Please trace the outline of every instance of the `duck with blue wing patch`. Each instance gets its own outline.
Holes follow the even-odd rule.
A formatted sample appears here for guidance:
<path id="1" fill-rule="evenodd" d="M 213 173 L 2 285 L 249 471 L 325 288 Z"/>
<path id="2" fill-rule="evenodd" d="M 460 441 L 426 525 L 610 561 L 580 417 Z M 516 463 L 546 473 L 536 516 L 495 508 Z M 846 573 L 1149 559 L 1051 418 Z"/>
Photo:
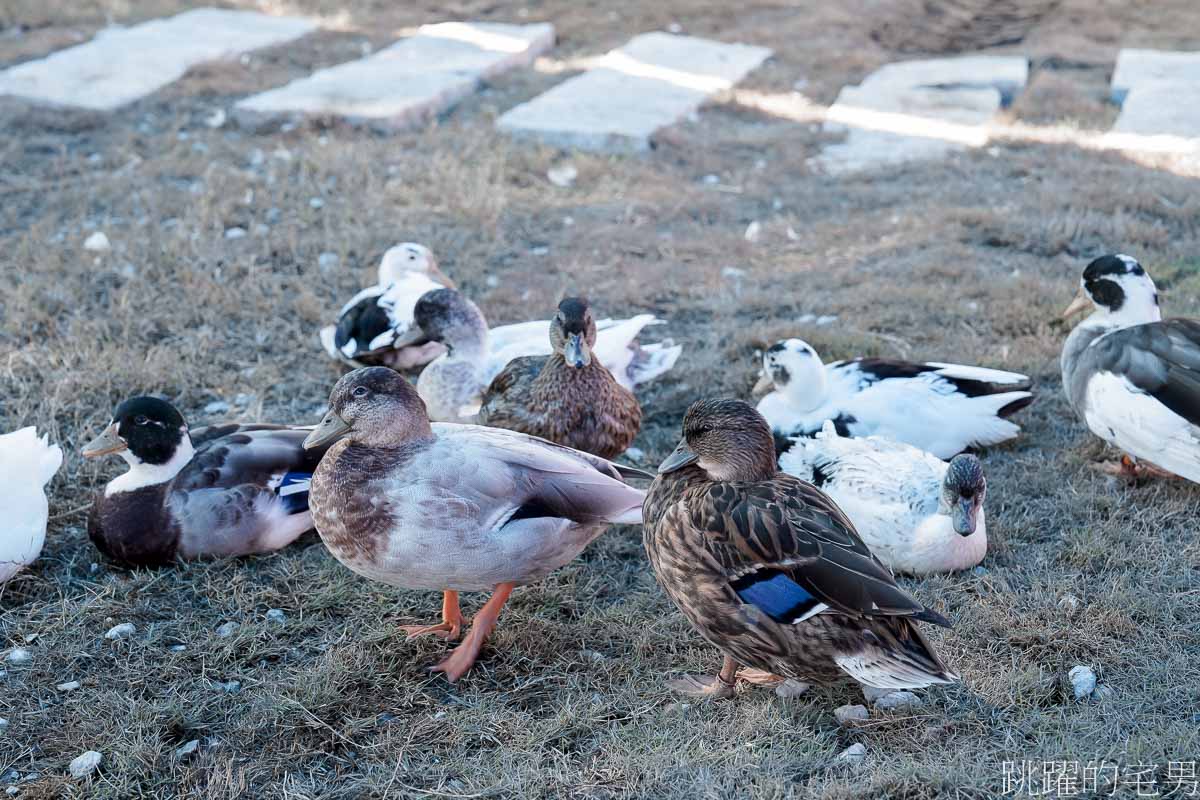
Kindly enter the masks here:
<path id="1" fill-rule="evenodd" d="M 702 636 L 725 653 L 725 663 L 717 676 L 687 676 L 668 685 L 677 690 L 701 696 L 731 696 L 736 678 L 744 676 L 758 683 L 765 676 L 805 683 L 827 683 L 852 679 L 876 689 L 918 688 L 957 680 L 917 629 L 917 620 L 948 626 L 944 618 L 903 591 L 883 564 L 873 556 L 843 512 L 816 487 L 777 470 L 770 427 L 752 407 L 738 400 L 705 400 L 694 403 L 685 416 L 683 440 L 660 467 L 644 506 L 644 543 L 658 582 Z"/>

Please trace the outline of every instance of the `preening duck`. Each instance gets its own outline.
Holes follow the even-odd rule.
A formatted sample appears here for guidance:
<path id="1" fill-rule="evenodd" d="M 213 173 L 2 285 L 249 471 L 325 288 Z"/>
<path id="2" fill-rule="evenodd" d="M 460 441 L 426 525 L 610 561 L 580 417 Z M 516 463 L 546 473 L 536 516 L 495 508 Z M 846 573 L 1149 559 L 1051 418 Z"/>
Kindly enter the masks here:
<path id="1" fill-rule="evenodd" d="M 1001 443 L 1017 436 L 1021 428 L 1006 418 L 1032 402 L 1031 380 L 1025 375 L 993 369 L 936 362 L 919 363 L 879 358 L 859 358 L 824 364 L 813 348 L 801 339 L 788 339 L 774 344 L 763 355 L 763 373 L 754 393 L 770 390 L 756 406 L 777 435 L 777 450 L 786 451 L 792 437 L 811 437 L 821 430 L 825 421 L 832 420 L 840 435 L 858 437 L 876 435 L 911 444 L 940 458 L 949 458 L 967 448 Z"/>
<path id="2" fill-rule="evenodd" d="M 853 438 L 839 436 L 829 420 L 816 438 L 800 438 L 779 458 L 780 469 L 818 487 L 844 511 L 871 552 L 893 571 L 921 575 L 962 570 L 978 565 L 987 552 L 986 524 L 983 505 L 986 494 L 986 481 L 981 463 L 973 454 L 957 454 L 949 463 L 910 445 L 879 437 Z"/>
<path id="3" fill-rule="evenodd" d="M 1106 470 L 1130 477 L 1165 472 L 1200 483 L 1200 321 L 1182 318 L 1162 319 L 1155 283 L 1138 262 L 1128 255 L 1108 255 L 1093 260 L 1084 271 L 1079 295 L 1064 314 L 1064 318 L 1092 307 L 1092 313 L 1072 330 L 1065 343 L 1061 359 L 1063 386 L 1070 404 L 1091 431 L 1126 454 L 1119 464 L 1105 466 Z"/>
<path id="4" fill-rule="evenodd" d="M 516 432 L 470 425 L 431 424 L 419 395 L 403 377 L 385 368 L 366 368 L 347 373 L 332 389 L 328 412 L 306 444 L 319 448 L 335 442 L 317 468 L 310 488 L 315 527 L 332 554 L 345 566 L 367 578 L 400 587 L 443 591 L 442 623 L 405 628 L 410 635 L 435 634 L 452 641 L 464 625 L 457 594 L 463 591 L 493 591 L 492 596 L 474 618 L 471 630 L 451 655 L 434 668 L 453 682 L 470 670 L 510 593 L 516 586 L 535 582 L 573 559 L 611 523 L 639 524 L 644 492 L 624 483 L 625 476 L 650 476 L 594 456 Z"/>
<path id="5" fill-rule="evenodd" d="M 355 295 L 339 312 L 338 322 L 321 330 L 320 335 L 323 346 L 332 358 L 357 366 L 375 364 L 390 366 L 396 369 L 410 369 L 427 363 L 444 351 L 444 347 L 435 343 L 421 342 L 400 346 L 395 345 L 396 338 L 409 332 L 413 324 L 413 309 L 418 299 L 428 291 L 441 287 L 454 287 L 454 283 L 440 270 L 431 251 L 421 244 L 403 243 L 386 250 L 378 269 L 378 282 Z"/>
<path id="6" fill-rule="evenodd" d="M 840 508 L 818 488 L 777 470 L 771 430 L 764 418 L 746 403 L 736 400 L 701 400 L 691 406 L 684 419 L 682 441 L 661 466 L 644 506 L 644 543 L 659 584 L 703 637 L 726 654 L 718 676 L 687 677 L 669 684 L 674 689 L 695 695 L 730 696 L 741 665 L 752 669 L 751 680 L 767 675 L 808 683 L 829 683 L 849 678 L 876 689 L 917 688 L 956 680 L 916 627 L 918 620 L 949 626 L 944 618 L 900 589 L 887 568 L 870 551 Z"/>
<path id="7" fill-rule="evenodd" d="M 417 325 L 402 341 L 434 341 L 445 345 L 448 352 L 431 362 L 418 377 L 417 388 L 433 421 L 474 422 L 480 409 L 484 390 L 512 360 L 520 357 L 550 355 L 554 349 L 547 333 L 552 324 L 551 320 L 500 327 L 489 331 L 486 320 L 477 306 L 455 289 L 433 290 L 421 298 L 413 312 Z M 595 323 L 597 334 L 591 356 L 608 370 L 619 385 L 627 389 L 665 373 L 673 366 L 682 348 L 667 342 L 641 345 L 636 338 L 644 327 L 657 321 L 653 315 L 645 314 L 626 320 L 601 320 Z"/>
<path id="8" fill-rule="evenodd" d="M 61 467 L 63 456 L 59 446 L 49 444 L 46 435 L 38 436 L 35 427 L 26 427 L 0 436 L 0 511 L 3 515 L 3 534 L 0 538 L 0 583 L 6 582 L 37 558 L 43 548 L 49 515 L 45 487 Z"/>
<path id="9" fill-rule="evenodd" d="M 526 356 L 514 359 L 491 382 L 484 392 L 478 420 L 480 424 L 523 432 L 606 458 L 613 458 L 625 451 L 637 435 L 641 419 L 641 407 L 632 392 L 619 384 L 608 370 L 592 356 L 597 338 L 596 325 L 587 301 L 581 298 L 565 298 L 547 330 L 553 353 L 543 356 Z"/>
<path id="10" fill-rule="evenodd" d="M 96 498 L 88 520 L 89 537 L 106 556 L 128 565 L 159 565 L 178 559 L 231 556 L 268 552 L 282 548 L 313 527 L 307 501 L 307 484 L 322 452 L 304 449 L 303 443 L 310 429 L 262 424 L 221 424 L 190 430 L 180 412 L 166 400 L 141 395 L 119 404 L 108 427 L 82 450 L 89 459 L 116 453 L 128 463 L 130 470 L 110 481 Z"/>

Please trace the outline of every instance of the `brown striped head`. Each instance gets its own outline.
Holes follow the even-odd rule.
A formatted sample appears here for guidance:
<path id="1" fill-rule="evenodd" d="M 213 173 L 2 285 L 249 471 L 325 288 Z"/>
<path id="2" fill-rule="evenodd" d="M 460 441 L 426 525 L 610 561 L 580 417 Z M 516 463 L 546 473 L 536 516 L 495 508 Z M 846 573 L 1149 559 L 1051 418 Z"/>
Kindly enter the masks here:
<path id="1" fill-rule="evenodd" d="M 550 340 L 554 352 L 562 356 L 569 366 L 577 368 L 588 366 L 592 359 L 592 350 L 596 344 L 597 328 L 590 308 L 586 299 L 577 297 L 568 297 L 561 301 L 550 327 Z"/>
<path id="2" fill-rule="evenodd" d="M 367 447 L 396 448 L 417 440 L 432 438 L 432 432 L 425 406 L 415 389 L 405 378 L 392 370 L 382 367 L 360 368 L 346 374 L 337 382 L 330 395 L 328 413 L 306 441 L 306 447 L 316 447 L 338 438 L 346 438 L 353 442 Z"/>
<path id="3" fill-rule="evenodd" d="M 695 402 L 689 409 L 683 421 L 683 438 L 672 455 L 660 466 L 659 473 L 666 473 L 693 463 L 704 470 L 711 479 L 718 481 L 759 481 L 772 479 L 777 472 L 773 436 L 765 419 L 752 407 L 743 401 L 732 399 L 706 399 Z"/>

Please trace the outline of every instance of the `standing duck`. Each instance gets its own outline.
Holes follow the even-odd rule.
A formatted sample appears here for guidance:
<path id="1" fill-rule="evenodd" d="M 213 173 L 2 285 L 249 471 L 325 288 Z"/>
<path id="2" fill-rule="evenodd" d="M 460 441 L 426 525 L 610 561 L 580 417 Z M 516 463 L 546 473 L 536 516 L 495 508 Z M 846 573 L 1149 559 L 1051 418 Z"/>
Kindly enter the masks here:
<path id="1" fill-rule="evenodd" d="M 343 375 L 331 392 L 328 413 L 305 444 L 323 448 L 336 440 L 318 466 L 310 488 L 315 525 L 328 549 L 341 563 L 366 578 L 405 588 L 443 591 L 442 623 L 404 628 L 411 636 L 434 634 L 450 641 L 458 637 L 464 624 L 457 593 L 464 591 L 493 591 L 462 643 L 435 668 L 453 682 L 470 670 L 513 588 L 540 580 L 575 557 L 611 523 L 639 524 L 645 492 L 623 483 L 624 476 L 649 476 L 603 459 L 516 432 L 470 425 L 430 424 L 423 402 L 405 378 L 386 368 L 366 368 Z"/>
<path id="2" fill-rule="evenodd" d="M 6 582 L 37 558 L 43 548 L 49 515 L 45 487 L 61 467 L 63 456 L 59 446 L 49 444 L 45 435 L 39 437 L 34 427 L 26 427 L 0 436 L 0 512 L 3 516 L 3 534 L 0 538 L 0 583 Z"/>
<path id="3" fill-rule="evenodd" d="M 481 406 L 483 394 L 491 382 L 512 360 L 526 356 L 550 355 L 554 349 L 546 331 L 553 325 L 551 320 L 505 326 L 490 330 L 482 313 L 474 303 L 453 288 L 430 291 L 418 301 L 414 313 L 416 327 L 399 342 L 432 341 L 442 343 L 448 352 L 431 362 L 418 377 L 417 387 L 432 420 L 451 422 L 475 422 Z M 653 315 L 645 314 L 626 320 L 603 320 L 594 323 L 597 331 L 594 346 L 589 349 L 591 357 L 606 369 L 619 385 L 627 389 L 663 374 L 674 365 L 682 347 L 665 342 L 642 345 L 635 340 L 643 327 L 657 321 Z M 535 329 L 539 332 L 536 341 L 531 335 Z M 509 328 L 520 329 L 514 336 Z"/>
<path id="4" fill-rule="evenodd" d="M 116 561 L 133 566 L 166 564 L 176 559 L 233 556 L 269 552 L 284 547 L 313 527 L 307 500 L 307 483 L 322 453 L 302 446 L 310 430 L 265 424 L 221 424 L 190 430 L 180 412 L 169 401 L 141 395 L 120 403 L 106 429 L 82 450 L 83 457 L 96 458 L 115 453 L 127 462 L 129 470 L 108 483 L 95 500 L 88 521 L 88 534 L 101 552 Z"/>
<path id="5" fill-rule="evenodd" d="M 871 552 L 893 571 L 916 575 L 926 575 L 967 569 L 981 563 L 987 551 L 986 524 L 983 505 L 986 494 L 986 481 L 981 463 L 973 454 L 957 454 L 949 463 L 910 445 L 879 437 L 853 438 L 839 436 L 831 420 L 826 422 L 822 432 L 812 439 L 799 438 L 779 459 L 780 469 L 818 487 L 844 511 Z"/>
<path id="6" fill-rule="evenodd" d="M 1031 381 L 1026 375 L 985 368 L 935 362 L 919 363 L 877 358 L 858 358 L 824 365 L 812 346 L 797 338 L 774 343 L 763 355 L 763 373 L 753 392 L 769 391 L 756 407 L 775 431 L 778 452 L 786 451 L 793 437 L 811 437 L 821 430 L 825 421 L 831 419 L 840 435 L 857 437 L 879 435 L 912 445 L 941 458 L 949 458 L 967 448 L 1001 443 L 1017 436 L 1021 428 L 1006 418 L 1032 402 Z"/>
<path id="7" fill-rule="evenodd" d="M 429 290 L 455 285 L 439 268 L 431 251 L 425 246 L 411 242 L 397 245 L 386 251 L 379 265 L 377 284 L 361 291 L 345 304 L 339 313 L 337 323 L 322 329 L 320 335 L 323 346 L 332 358 L 352 365 L 379 364 L 399 369 L 410 369 L 427 363 L 444 351 L 444 347 L 436 343 L 418 342 L 402 346 L 395 345 L 396 338 L 409 332 L 413 325 L 413 309 L 418 299 Z"/>
<path id="8" fill-rule="evenodd" d="M 581 298 L 565 298 L 548 328 L 553 353 L 545 356 L 525 356 L 512 360 L 485 390 L 478 419 L 480 424 L 523 432 L 606 458 L 613 458 L 625 451 L 637 435 L 641 419 L 640 405 L 631 391 L 619 384 L 605 367 L 592 357 L 597 335 L 596 325 L 587 301 Z"/>
<path id="9" fill-rule="evenodd" d="M 1092 307 L 1092 313 L 1074 328 L 1064 344 L 1061 360 L 1063 386 L 1071 406 L 1095 435 L 1126 453 L 1119 463 L 1104 465 L 1104 470 L 1127 477 L 1172 474 L 1200 484 L 1200 321 L 1183 318 L 1162 319 L 1155 283 L 1136 260 L 1126 255 L 1108 255 L 1093 260 L 1084 271 L 1079 295 L 1064 313 L 1064 319 Z"/>
<path id="10" fill-rule="evenodd" d="M 701 635 L 724 652 L 724 665 L 717 676 L 689 676 L 668 685 L 689 695 L 726 697 L 732 695 L 739 666 L 752 668 L 746 677 L 768 675 L 804 683 L 831 683 L 849 678 L 874 689 L 916 688 L 957 681 L 918 630 L 917 620 L 948 626 L 946 619 L 905 593 L 860 538 L 848 517 L 818 488 L 777 470 L 771 430 L 763 417 L 742 400 L 707 400 L 695 402 L 684 417 L 682 442 L 660 467 L 644 506 L 644 543 L 659 584 Z"/>

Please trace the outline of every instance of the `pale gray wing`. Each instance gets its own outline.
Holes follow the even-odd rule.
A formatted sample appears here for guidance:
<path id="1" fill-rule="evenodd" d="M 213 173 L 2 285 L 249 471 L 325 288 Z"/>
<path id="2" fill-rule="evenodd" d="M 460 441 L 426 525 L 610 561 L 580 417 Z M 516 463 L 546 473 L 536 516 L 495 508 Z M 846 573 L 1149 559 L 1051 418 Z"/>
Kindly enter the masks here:
<path id="1" fill-rule="evenodd" d="M 286 473 L 312 473 L 323 454 L 324 447 L 314 451 L 304 450 L 303 443 L 310 430 L 283 426 L 227 424 L 197 429 L 191 436 L 196 451 L 192 460 L 176 480 L 173 488 L 184 492 L 209 488 L 232 488 L 246 484 L 266 488 L 277 477 Z"/>
<path id="2" fill-rule="evenodd" d="M 1082 366 L 1089 375 L 1106 371 L 1124 379 L 1136 390 L 1150 396 L 1193 425 L 1200 425 L 1200 322 L 1188 319 L 1172 319 L 1118 330 L 1101 336 L 1082 355 Z"/>

